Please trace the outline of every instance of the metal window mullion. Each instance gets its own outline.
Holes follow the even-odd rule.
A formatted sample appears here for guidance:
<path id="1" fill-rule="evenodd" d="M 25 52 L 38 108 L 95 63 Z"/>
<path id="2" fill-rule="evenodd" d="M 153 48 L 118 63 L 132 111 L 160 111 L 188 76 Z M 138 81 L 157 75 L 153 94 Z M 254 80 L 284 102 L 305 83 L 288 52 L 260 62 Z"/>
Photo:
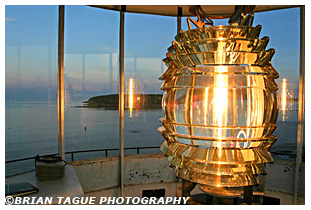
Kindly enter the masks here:
<path id="1" fill-rule="evenodd" d="M 120 155 L 119 167 L 120 191 L 119 193 L 122 198 L 124 195 L 124 15 L 126 8 L 127 7 L 122 5 L 121 7 L 120 16 L 120 26 L 119 47 L 119 157 Z"/>
<path id="2" fill-rule="evenodd" d="M 180 6 L 178 6 L 178 10 L 177 21 L 177 34 L 179 34 L 181 29 L 181 23 L 182 11 L 182 7 Z"/>
<path id="3" fill-rule="evenodd" d="M 85 93 L 85 53 L 83 53 L 82 56 L 82 92 L 84 98 L 86 94 Z"/>
<path id="4" fill-rule="evenodd" d="M 114 54 L 110 53 L 109 56 L 109 89 L 111 94 L 113 91 L 113 60 L 112 55 Z"/>
<path id="5" fill-rule="evenodd" d="M 294 188 L 294 204 L 297 204 L 298 198 L 299 183 L 300 173 L 300 168 L 302 160 L 302 153 L 304 134 L 304 122 L 305 110 L 304 112 L 305 106 L 304 102 L 305 100 L 305 6 L 300 6 L 300 61 L 299 82 L 299 98 L 298 119 L 297 141 L 297 151 L 296 162 Z"/>
<path id="6" fill-rule="evenodd" d="M 59 9 L 58 30 L 58 74 L 57 78 L 58 82 L 57 106 L 58 122 L 58 153 L 60 157 L 64 160 L 65 160 L 64 136 L 64 15 L 65 9 L 64 5 L 59 5 Z"/>

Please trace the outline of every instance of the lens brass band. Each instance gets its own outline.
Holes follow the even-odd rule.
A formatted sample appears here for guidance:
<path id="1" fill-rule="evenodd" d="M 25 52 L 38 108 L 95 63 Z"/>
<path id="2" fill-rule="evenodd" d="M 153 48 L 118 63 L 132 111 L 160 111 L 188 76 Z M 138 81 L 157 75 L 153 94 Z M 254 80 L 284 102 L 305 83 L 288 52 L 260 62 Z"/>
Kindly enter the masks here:
<path id="1" fill-rule="evenodd" d="M 232 38 L 230 37 L 239 38 L 258 38 L 261 30 L 261 25 L 259 25 L 255 27 L 247 26 L 213 26 L 202 28 L 198 28 L 186 31 L 184 31 L 180 33 L 175 36 L 175 40 L 179 42 L 183 42 L 187 41 L 204 39 L 213 38 Z"/>

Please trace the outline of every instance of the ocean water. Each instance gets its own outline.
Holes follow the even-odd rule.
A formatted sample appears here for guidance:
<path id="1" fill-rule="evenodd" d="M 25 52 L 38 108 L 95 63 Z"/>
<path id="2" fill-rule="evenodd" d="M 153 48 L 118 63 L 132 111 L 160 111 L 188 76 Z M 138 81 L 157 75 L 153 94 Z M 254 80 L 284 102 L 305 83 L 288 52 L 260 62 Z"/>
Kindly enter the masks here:
<path id="1" fill-rule="evenodd" d="M 5 155 L 6 161 L 39 155 L 58 153 L 57 107 L 56 102 L 30 101 L 16 101 L 14 102 L 6 102 L 5 111 Z M 118 110 L 108 110 L 92 108 L 75 108 L 75 106 L 83 104 L 80 102 L 72 102 L 66 105 L 65 110 L 65 151 L 93 150 L 97 149 L 118 148 L 119 142 L 119 115 Z M 130 147 L 141 147 L 145 146 L 152 147 L 160 147 L 164 139 L 156 129 L 161 126 L 159 119 L 162 115 L 162 110 L 145 110 L 137 111 L 133 110 L 132 113 L 125 111 L 124 118 L 124 140 L 125 148 Z M 6 164 L 6 175 L 21 171 L 25 168 L 33 168 L 34 164 L 34 160 L 30 160 L 17 163 Z M 105 155 L 103 151 L 94 153 L 87 153 L 75 154 L 75 160 L 99 157 Z M 160 149 L 143 149 L 139 153 L 159 153 Z M 124 154 L 136 154 L 136 150 L 126 150 Z M 109 151 L 108 156 L 118 155 L 118 151 Z M 65 159 L 70 160 L 69 154 Z"/>
<path id="2" fill-rule="evenodd" d="M 57 108 L 55 100 L 51 102 L 36 100 L 38 101 L 7 101 L 5 105 L 5 155 L 6 161 L 39 155 L 51 154 L 57 153 L 58 147 Z M 108 110 L 93 108 L 75 108 L 75 106 L 82 105 L 81 101 L 77 101 L 66 104 L 65 113 L 65 151 L 74 151 L 113 148 L 118 148 L 119 140 L 118 132 L 119 130 L 119 115 L 118 110 Z M 140 147 L 149 146 L 160 147 L 164 139 L 156 129 L 161 126 L 159 118 L 163 117 L 162 110 L 141 110 L 139 111 L 125 111 L 124 124 L 125 147 Z M 280 111 L 277 124 L 278 126 L 274 133 L 278 138 L 277 142 L 272 146 L 271 151 L 282 152 L 292 154 L 296 153 L 297 126 L 298 118 L 298 114 L 297 110 L 289 110 L 284 113 Z M 6 164 L 6 176 L 15 173 L 34 168 L 34 159 L 17 163 Z M 83 153 L 75 155 L 75 160 L 100 157 L 104 155 L 104 151 L 94 153 Z M 139 151 L 142 153 L 156 153 L 161 151 L 158 149 L 147 149 Z M 135 150 L 126 150 L 124 154 L 136 154 Z M 108 156 L 118 155 L 118 151 L 110 151 Z M 66 160 L 70 160 L 70 156 L 66 156 Z"/>

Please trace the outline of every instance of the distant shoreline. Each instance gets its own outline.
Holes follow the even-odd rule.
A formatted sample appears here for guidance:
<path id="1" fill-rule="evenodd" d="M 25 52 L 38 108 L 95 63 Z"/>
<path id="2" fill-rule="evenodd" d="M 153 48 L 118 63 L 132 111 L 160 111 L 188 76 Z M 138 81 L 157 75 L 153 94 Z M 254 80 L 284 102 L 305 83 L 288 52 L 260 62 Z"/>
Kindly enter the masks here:
<path id="1" fill-rule="evenodd" d="M 117 94 L 113 94 L 109 95 L 104 95 L 92 97 L 87 101 L 84 101 L 82 106 L 74 106 L 74 108 L 102 108 L 106 110 L 118 110 L 119 108 L 119 95 Z M 143 109 L 160 109 L 163 107 L 161 106 L 162 100 L 162 94 L 134 94 L 132 99 L 133 103 L 132 108 L 130 108 L 134 110 L 138 109 L 140 110 Z M 129 95 L 125 93 L 124 98 L 125 98 L 124 103 L 125 101 L 124 109 L 126 110 L 130 110 L 129 106 L 128 105 L 128 99 Z"/>

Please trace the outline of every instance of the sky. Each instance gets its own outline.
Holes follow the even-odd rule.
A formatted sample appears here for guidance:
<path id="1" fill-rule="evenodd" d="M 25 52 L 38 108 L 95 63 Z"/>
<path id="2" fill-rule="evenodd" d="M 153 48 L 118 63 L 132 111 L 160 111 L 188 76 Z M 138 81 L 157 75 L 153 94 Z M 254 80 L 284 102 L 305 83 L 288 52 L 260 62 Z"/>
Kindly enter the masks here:
<path id="1" fill-rule="evenodd" d="M 57 77 L 57 42 L 58 6 L 7 6 L 5 8 L 5 68 L 6 98 L 33 98 L 56 99 Z M 85 6 L 65 6 L 65 81 L 68 100 L 86 98 L 97 95 L 114 93 L 118 93 L 118 70 L 119 12 L 111 11 Z M 127 13 L 125 17 L 125 82 L 134 77 L 138 89 L 143 93 L 163 93 L 159 88 L 162 82 L 157 79 L 162 72 L 166 70 L 161 61 L 163 59 L 176 34 L 176 18 L 152 15 L 135 14 Z M 298 93 L 299 53 L 299 8 L 293 8 L 255 14 L 253 26 L 262 25 L 262 29 L 260 37 L 269 36 L 270 40 L 267 49 L 274 48 L 276 52 L 272 60 L 273 65 L 280 75 L 279 81 L 283 78 L 287 78 L 292 85 L 293 92 Z M 215 25 L 228 25 L 227 20 L 214 20 Z M 182 29 L 187 30 L 186 18 L 182 18 Z"/>

